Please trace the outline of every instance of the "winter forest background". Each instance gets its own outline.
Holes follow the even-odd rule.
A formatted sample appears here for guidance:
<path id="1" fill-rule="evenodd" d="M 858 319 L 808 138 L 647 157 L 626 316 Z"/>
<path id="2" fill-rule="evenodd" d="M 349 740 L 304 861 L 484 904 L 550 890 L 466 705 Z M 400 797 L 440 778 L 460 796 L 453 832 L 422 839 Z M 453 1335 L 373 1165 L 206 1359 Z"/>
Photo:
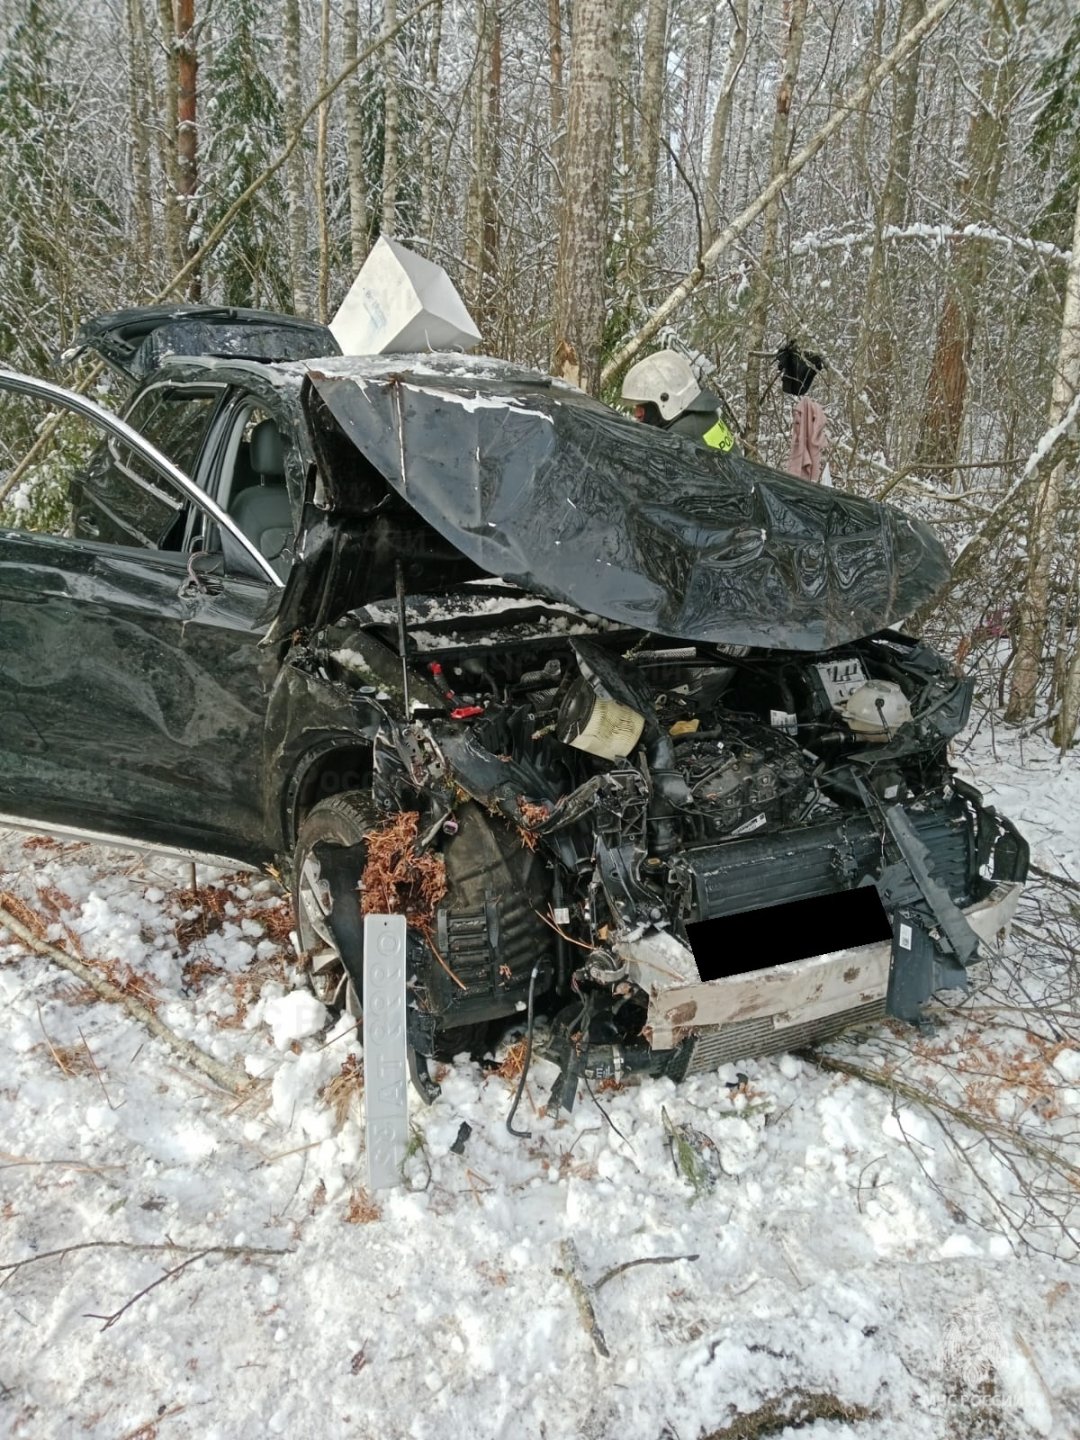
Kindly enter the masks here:
<path id="1" fill-rule="evenodd" d="M 270 307 L 324 319 L 332 314 L 376 237 L 387 233 L 446 266 L 480 325 L 486 352 L 557 371 L 611 400 L 633 347 L 666 343 L 684 351 L 735 409 L 748 451 L 782 464 L 789 420 L 771 356 L 788 337 L 822 354 L 829 365 L 814 394 L 829 410 L 833 483 L 901 504 L 937 524 L 958 560 L 953 587 L 922 628 L 981 672 L 1012 720 L 1048 724 L 1064 748 L 1080 712 L 1080 659 L 1076 417 L 1080 408 L 1080 19 L 1071 0 L 481 0 L 333 0 L 0 0 L 0 198 L 6 233 L 0 257 L 0 360 L 14 368 L 76 383 L 57 357 L 87 315 L 171 297 Z M 5 427 L 0 476 L 33 437 Z M 105 384 L 84 364 L 82 384 Z"/>

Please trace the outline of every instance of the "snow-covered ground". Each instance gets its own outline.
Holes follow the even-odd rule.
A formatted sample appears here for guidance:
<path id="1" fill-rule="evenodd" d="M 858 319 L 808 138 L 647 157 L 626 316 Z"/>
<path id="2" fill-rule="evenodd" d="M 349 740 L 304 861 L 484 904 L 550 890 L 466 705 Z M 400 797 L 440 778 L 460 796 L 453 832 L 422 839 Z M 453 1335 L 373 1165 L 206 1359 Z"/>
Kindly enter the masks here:
<path id="1" fill-rule="evenodd" d="M 52 942 L 85 956 L 150 1001 L 173 1029 L 266 1083 L 238 1102 L 186 1067 L 123 1011 L 0 933 L 0 1265 L 31 1262 L 0 1273 L 0 1434 L 21 1437 L 236 1440 L 268 1436 L 669 1440 L 791 1434 L 783 1419 L 808 1418 L 799 1435 L 931 1440 L 1080 1435 L 1080 1277 L 1069 1232 L 1080 1169 L 1080 1019 L 1071 968 L 1077 893 L 1035 878 L 1010 952 L 981 971 L 980 990 L 928 1035 L 891 1026 L 831 1044 L 828 1055 L 896 1081 L 896 1091 L 786 1055 L 675 1085 L 652 1081 L 582 1098 L 570 1118 L 543 1113 L 552 1066 L 536 1063 L 518 1117 L 530 1140 L 506 1132 L 512 1082 L 463 1059 L 447 1070 L 434 1108 L 411 1101 L 415 1140 L 406 1189 L 366 1195 L 354 1044 L 342 1024 L 331 1031 L 289 962 L 286 916 L 269 879 L 201 872 L 197 905 L 180 863 L 0 833 L 0 891 L 27 905 Z M 1080 880 L 1080 769 L 986 721 L 957 761 L 1031 836 L 1038 865 Z M 673 1161 L 668 1127 L 686 1127 L 697 1185 Z M 472 1128 L 460 1154 L 451 1149 L 464 1121 Z"/>

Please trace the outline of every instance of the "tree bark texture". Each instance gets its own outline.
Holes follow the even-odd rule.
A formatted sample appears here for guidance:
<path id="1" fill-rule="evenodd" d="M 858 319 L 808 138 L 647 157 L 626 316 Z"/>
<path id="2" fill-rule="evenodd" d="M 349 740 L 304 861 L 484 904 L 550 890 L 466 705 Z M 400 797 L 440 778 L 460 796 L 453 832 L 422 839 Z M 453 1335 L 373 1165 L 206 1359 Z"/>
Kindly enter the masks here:
<path id="1" fill-rule="evenodd" d="M 707 177 L 704 198 L 704 208 L 706 227 L 706 240 L 710 242 L 716 232 L 727 154 L 727 140 L 735 88 L 746 56 L 748 33 L 748 0 L 734 0 L 731 10 L 732 30 L 721 88 L 712 119 Z"/>
<path id="2" fill-rule="evenodd" d="M 315 206 L 318 241 L 318 263 L 315 311 L 317 320 L 325 324 L 328 318 L 330 259 L 330 244 L 326 177 L 329 110 L 332 101 L 328 98 L 320 105 L 316 119 L 315 190 Z M 329 77 L 330 37 L 330 0 L 321 0 L 320 29 L 320 55 L 317 88 L 320 93 L 326 89 Z"/>
<path id="3" fill-rule="evenodd" d="M 179 271 L 185 261 L 179 205 L 179 190 L 177 144 L 179 120 L 178 99 L 178 55 L 176 17 L 172 0 L 158 0 L 158 15 L 165 55 L 164 114 L 161 135 L 161 162 L 165 179 L 164 218 L 166 247 L 169 266 L 173 272 Z"/>
<path id="4" fill-rule="evenodd" d="M 128 75 L 132 206 L 138 255 L 143 265 L 149 265 L 155 252 L 153 226 L 153 205 L 151 181 L 150 134 L 150 116 L 153 112 L 148 94 L 147 78 L 151 75 L 146 37 L 143 0 L 127 0 L 126 17 L 128 36 Z"/>
<path id="5" fill-rule="evenodd" d="M 185 262 L 191 259 L 197 247 L 194 238 L 197 220 L 198 158 L 197 102 L 198 94 L 198 58 L 194 0 L 176 0 L 177 99 L 177 186 L 182 251 Z M 189 277 L 187 291 L 189 300 L 198 300 L 201 296 L 201 276 L 196 268 Z"/>
<path id="6" fill-rule="evenodd" d="M 984 241 L 968 238 L 954 242 L 955 259 L 938 327 L 929 377 L 917 458 L 927 465 L 951 465 L 958 459 L 966 408 L 969 365 L 987 264 L 987 247 Z M 992 222 L 1007 145 L 1009 121 L 1017 80 L 1016 29 L 1026 21 L 1027 0 L 1015 0 L 1010 13 L 1003 0 L 994 10 L 987 42 L 987 54 L 969 127 L 960 192 L 962 218 L 960 226 Z"/>
<path id="7" fill-rule="evenodd" d="M 391 239 L 397 231 L 397 199 L 399 168 L 399 125 L 400 117 L 399 70 L 396 40 L 391 40 L 385 47 L 382 58 L 384 113 L 384 144 L 382 182 L 381 233 Z M 396 0 L 384 0 L 383 13 L 383 35 L 389 35 L 396 26 Z"/>
<path id="8" fill-rule="evenodd" d="M 364 161 L 364 135 L 358 78 L 354 75 L 344 87 L 343 100 L 345 117 L 349 204 L 350 259 L 354 274 L 359 271 L 367 255 L 368 218 L 366 188 L 366 169 Z M 343 15 L 343 57 L 346 65 L 355 61 L 359 52 L 357 0 L 345 0 Z"/>
<path id="9" fill-rule="evenodd" d="M 645 28 L 637 146 L 634 153 L 631 212 L 631 241 L 634 258 L 640 255 L 648 244 L 653 221 L 656 178 L 667 59 L 668 0 L 649 0 Z M 631 262 L 632 279 L 637 281 L 636 266 Z"/>
<path id="10" fill-rule="evenodd" d="M 1061 507 L 1066 485 L 1067 456 L 1046 469 L 1031 511 L 1028 532 L 1027 572 L 1020 608 L 1017 650 L 1011 673 L 1011 686 L 1006 718 L 1015 723 L 1033 714 L 1040 667 L 1048 625 L 1050 573 L 1057 545 Z M 1080 199 L 1078 195 L 1075 218 L 1072 251 L 1062 315 L 1062 323 L 1048 415 L 1048 430 L 1060 424 L 1080 390 Z M 1070 746 L 1080 710 L 1080 644 L 1069 659 L 1056 737 L 1062 749 Z"/>
<path id="11" fill-rule="evenodd" d="M 564 189 L 556 267 L 553 348 L 554 373 L 594 394 L 598 392 L 606 300 L 607 216 L 613 154 L 613 112 L 619 0 L 574 0 L 572 12 L 572 43 L 567 135 L 563 171 Z"/>
<path id="12" fill-rule="evenodd" d="M 286 183 L 288 202 L 288 235 L 289 263 L 294 311 L 299 317 L 310 318 L 313 310 L 308 255 L 308 206 L 306 202 L 306 182 L 302 143 L 298 144 L 289 155 L 286 167 Z M 283 17 L 283 106 L 286 131 L 296 135 L 301 123 L 302 70 L 301 64 L 299 0 L 284 0 Z"/>
<path id="13" fill-rule="evenodd" d="M 920 50 L 916 50 L 897 72 L 894 87 L 887 171 L 878 208 L 877 227 L 868 276 L 856 372 L 858 385 L 867 398 L 865 409 L 857 418 L 860 430 L 865 423 L 870 427 L 872 441 L 879 446 L 884 443 L 890 415 L 895 357 L 891 316 L 885 301 L 889 260 L 882 233 L 886 227 L 903 225 L 907 213 L 913 139 L 918 100 Z M 897 28 L 898 38 L 925 15 L 926 0 L 902 0 Z"/>
<path id="14" fill-rule="evenodd" d="M 746 338 L 747 360 L 744 444 L 749 455 L 756 456 L 759 436 L 762 372 L 761 352 L 766 332 L 771 296 L 771 274 L 779 225 L 780 199 L 778 194 L 765 208 L 763 216 L 763 233 L 753 300 L 748 319 Z M 770 183 L 786 169 L 791 129 L 791 107 L 800 64 L 808 0 L 790 0 L 790 16 L 784 49 L 784 61 L 777 92 L 770 151 Z"/>

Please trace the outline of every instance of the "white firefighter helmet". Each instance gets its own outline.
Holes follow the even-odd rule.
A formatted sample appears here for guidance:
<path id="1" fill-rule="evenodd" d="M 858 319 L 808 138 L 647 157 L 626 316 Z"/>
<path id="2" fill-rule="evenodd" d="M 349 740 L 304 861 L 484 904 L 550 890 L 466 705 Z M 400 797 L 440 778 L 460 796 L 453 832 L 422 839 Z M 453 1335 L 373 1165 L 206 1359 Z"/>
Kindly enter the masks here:
<path id="1" fill-rule="evenodd" d="M 656 405 L 664 422 L 673 420 L 697 397 L 701 388 L 687 360 L 675 351 L 667 349 L 656 352 L 632 366 L 624 378 L 621 394 L 623 401 L 630 405 L 651 403 Z"/>

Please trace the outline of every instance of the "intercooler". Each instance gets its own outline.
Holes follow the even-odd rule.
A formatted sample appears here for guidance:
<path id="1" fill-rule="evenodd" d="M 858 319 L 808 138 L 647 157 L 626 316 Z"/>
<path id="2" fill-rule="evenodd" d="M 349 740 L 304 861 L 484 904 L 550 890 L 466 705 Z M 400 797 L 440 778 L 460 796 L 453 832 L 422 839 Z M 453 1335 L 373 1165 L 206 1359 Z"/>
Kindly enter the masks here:
<path id="1" fill-rule="evenodd" d="M 885 1016 L 885 997 L 857 1007 L 778 1029 L 770 1015 L 722 1026 L 695 1036 L 676 1050 L 666 1072 L 672 1079 L 679 1080 L 691 1075 L 715 1070 L 721 1065 L 760 1055 L 797 1050 L 829 1039 L 850 1026 L 879 1020 Z"/>

